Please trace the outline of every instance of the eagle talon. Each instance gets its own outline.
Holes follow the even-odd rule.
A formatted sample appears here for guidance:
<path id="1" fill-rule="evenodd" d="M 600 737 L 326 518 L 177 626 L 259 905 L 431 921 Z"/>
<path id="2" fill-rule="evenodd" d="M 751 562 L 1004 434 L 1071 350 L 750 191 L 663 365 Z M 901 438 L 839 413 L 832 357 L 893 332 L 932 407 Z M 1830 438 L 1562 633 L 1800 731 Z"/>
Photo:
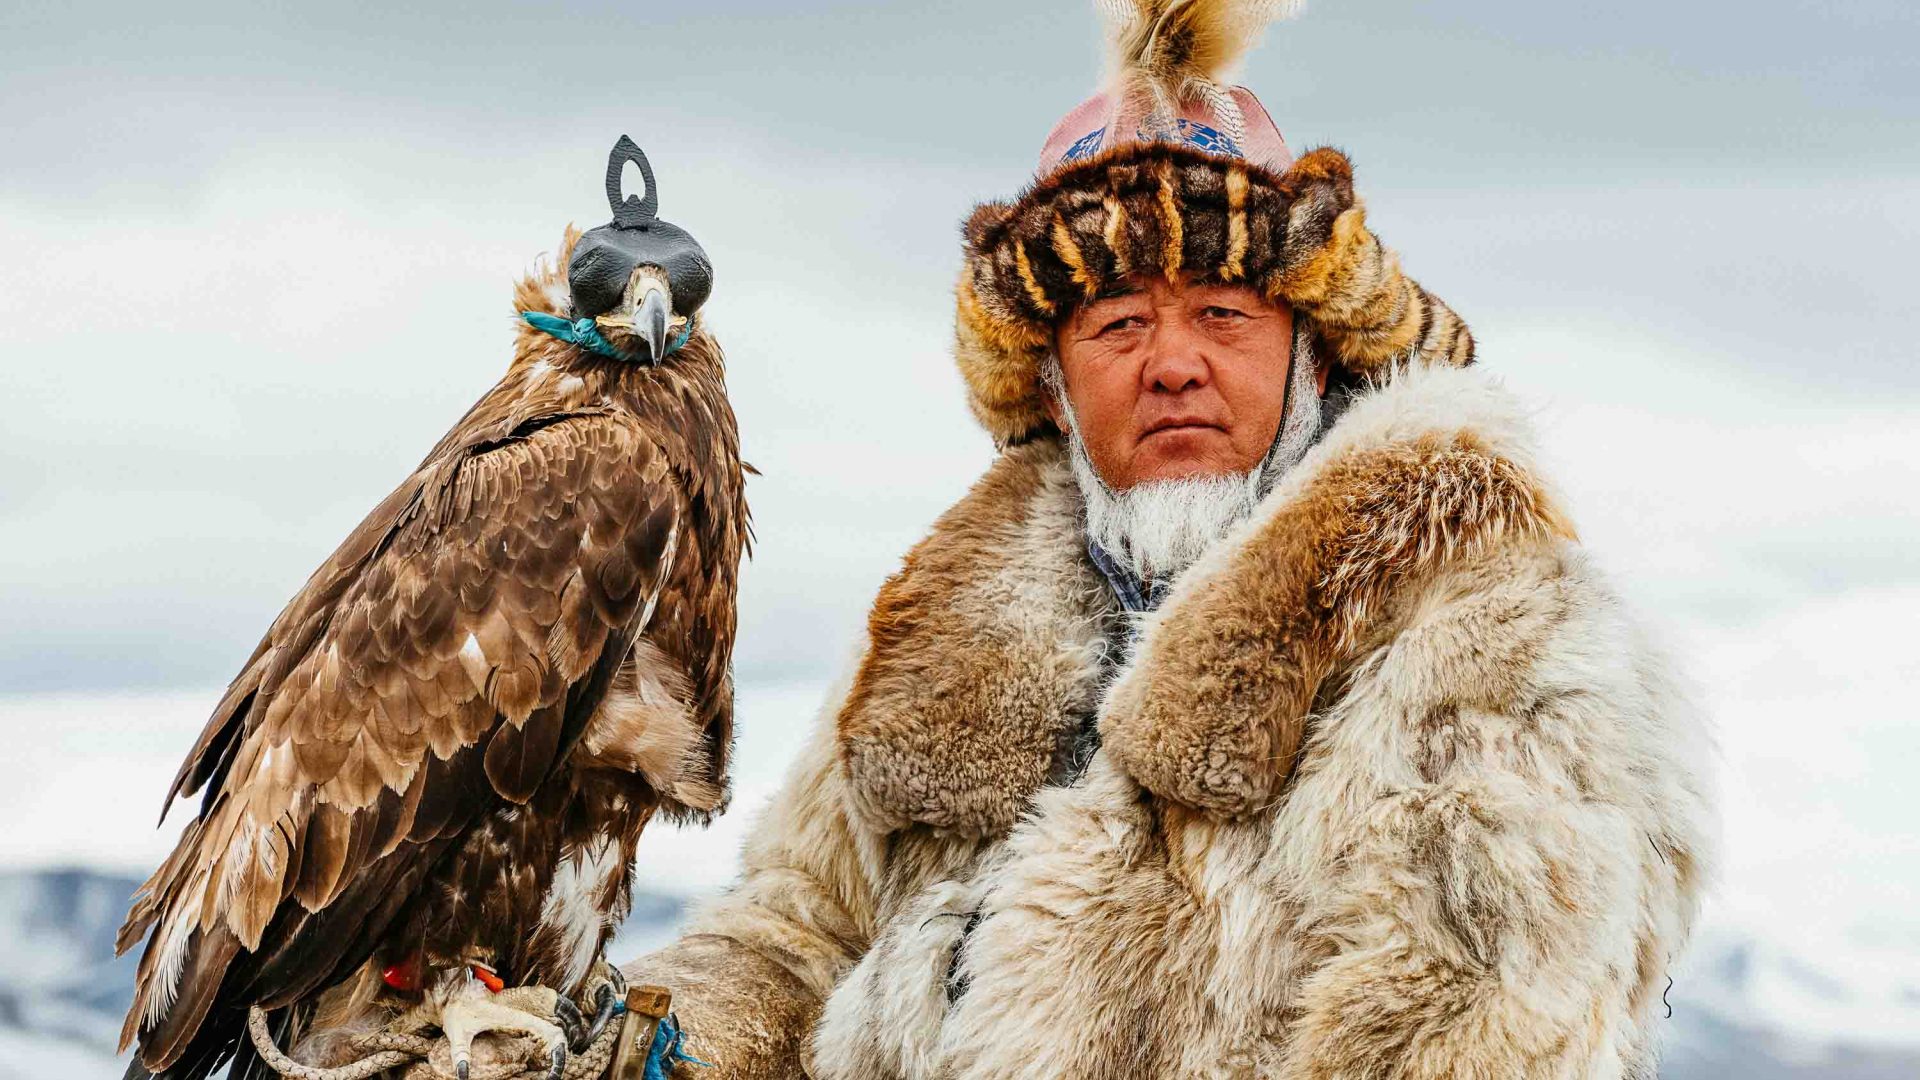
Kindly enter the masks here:
<path id="1" fill-rule="evenodd" d="M 596 992 L 596 1011 L 591 1024 L 585 1034 L 584 1040 L 576 1045 L 582 1047 L 589 1045 L 599 1037 L 614 1015 L 616 1007 L 622 996 L 616 992 L 616 987 L 612 981 L 601 985 Z"/>
<path id="2" fill-rule="evenodd" d="M 566 996 L 557 994 L 554 1003 L 554 1018 L 565 1034 L 568 1044 L 577 1047 L 581 1045 L 581 1035 L 585 1026 L 585 1020 L 577 1005 Z"/>

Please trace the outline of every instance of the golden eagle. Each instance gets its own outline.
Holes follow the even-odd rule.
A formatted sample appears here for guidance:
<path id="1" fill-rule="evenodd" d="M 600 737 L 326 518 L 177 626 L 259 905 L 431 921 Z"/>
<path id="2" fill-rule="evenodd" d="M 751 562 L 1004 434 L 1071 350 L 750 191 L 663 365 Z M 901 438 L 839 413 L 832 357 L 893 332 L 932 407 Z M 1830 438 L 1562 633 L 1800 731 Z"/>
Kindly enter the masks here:
<path id="1" fill-rule="evenodd" d="M 250 1008 L 265 1009 L 280 1037 L 298 1037 L 326 1002 L 350 1001 L 429 1011 L 461 1056 L 477 1029 L 540 1034 L 563 1059 L 562 1025 L 628 904 L 635 843 L 655 812 L 698 820 L 722 808 L 730 741 L 737 568 L 750 539 L 735 418 L 725 392 L 722 351 L 700 322 L 712 270 L 694 239 L 656 216 L 657 196 L 645 157 L 623 136 L 608 169 L 615 221 L 584 235 L 569 229 L 557 260 L 520 281 L 514 299 L 523 316 L 509 370 L 321 565 L 274 622 L 214 711 L 167 797 L 202 793 L 198 815 L 136 897 L 117 944 L 122 953 L 150 932 L 121 1045 L 139 1045 L 128 1076 L 203 1077 L 234 1056 L 254 1061 L 245 1030 Z M 647 197 L 621 196 L 619 174 L 628 159 L 646 175 Z M 545 1008 L 489 988 L 545 986 Z"/>

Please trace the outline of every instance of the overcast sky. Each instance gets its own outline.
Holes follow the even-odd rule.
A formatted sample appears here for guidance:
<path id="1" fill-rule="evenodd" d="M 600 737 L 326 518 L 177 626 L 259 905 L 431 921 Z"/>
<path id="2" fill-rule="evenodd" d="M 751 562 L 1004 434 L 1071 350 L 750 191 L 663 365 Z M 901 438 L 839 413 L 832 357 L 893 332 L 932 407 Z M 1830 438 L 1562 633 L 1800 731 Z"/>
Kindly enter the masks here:
<path id="1" fill-rule="evenodd" d="M 508 4 L 479 0 L 440 12 L 395 4 L 8 4 L 0 12 L 0 735 L 0 820 L 42 823 L 5 833 L 0 862 L 91 859 L 147 869 L 168 840 L 144 829 L 178 752 L 275 613 L 314 567 L 506 366 L 513 326 L 509 284 L 572 223 L 600 224 L 606 149 L 627 132 L 651 155 L 666 216 L 701 238 L 718 267 L 709 323 L 727 348 L 760 543 L 741 596 L 742 804 L 774 782 L 811 696 L 850 647 L 873 589 L 990 458 L 990 444 L 968 419 L 948 350 L 958 223 L 976 201 L 1017 191 L 1053 121 L 1095 88 L 1102 62 L 1085 2 Z M 1351 153 L 1375 229 L 1475 327 L 1482 363 L 1528 399 L 1584 539 L 1695 671 L 1726 746 L 1730 839 L 1723 907 L 1855 975 L 1878 962 L 1891 1003 L 1920 959 L 1914 777 L 1920 761 L 1920 326 L 1911 253 L 1920 236 L 1920 10 L 1913 0 L 1551 3 L 1534 0 L 1316 0 L 1300 20 L 1275 28 L 1243 72 L 1297 150 L 1331 141 Z M 662 835 L 645 857 L 709 858 L 702 882 L 725 878 L 727 842 Z M 104 787 L 138 795 L 139 810 L 80 796 Z"/>

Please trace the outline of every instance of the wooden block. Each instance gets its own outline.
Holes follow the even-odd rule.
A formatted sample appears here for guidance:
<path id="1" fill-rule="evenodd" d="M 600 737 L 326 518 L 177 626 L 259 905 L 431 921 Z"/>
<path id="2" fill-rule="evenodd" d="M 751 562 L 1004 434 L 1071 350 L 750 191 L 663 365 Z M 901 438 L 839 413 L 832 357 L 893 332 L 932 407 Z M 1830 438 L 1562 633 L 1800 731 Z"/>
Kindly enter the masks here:
<path id="1" fill-rule="evenodd" d="M 668 988 L 656 985 L 629 986 L 626 996 L 626 1002 L 628 1011 L 657 1021 L 667 1016 L 670 1009 L 672 995 Z"/>

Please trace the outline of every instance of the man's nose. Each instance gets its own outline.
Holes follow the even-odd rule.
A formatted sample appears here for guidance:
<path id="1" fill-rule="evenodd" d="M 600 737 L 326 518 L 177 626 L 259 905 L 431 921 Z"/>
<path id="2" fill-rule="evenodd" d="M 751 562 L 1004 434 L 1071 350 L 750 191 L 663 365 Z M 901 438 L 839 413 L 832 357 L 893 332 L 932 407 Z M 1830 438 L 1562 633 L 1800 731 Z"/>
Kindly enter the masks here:
<path id="1" fill-rule="evenodd" d="M 1143 371 L 1143 388 L 1150 392 L 1179 393 L 1206 385 L 1210 378 L 1211 370 L 1198 335 L 1181 319 L 1165 319 L 1157 329 L 1150 357 Z"/>

